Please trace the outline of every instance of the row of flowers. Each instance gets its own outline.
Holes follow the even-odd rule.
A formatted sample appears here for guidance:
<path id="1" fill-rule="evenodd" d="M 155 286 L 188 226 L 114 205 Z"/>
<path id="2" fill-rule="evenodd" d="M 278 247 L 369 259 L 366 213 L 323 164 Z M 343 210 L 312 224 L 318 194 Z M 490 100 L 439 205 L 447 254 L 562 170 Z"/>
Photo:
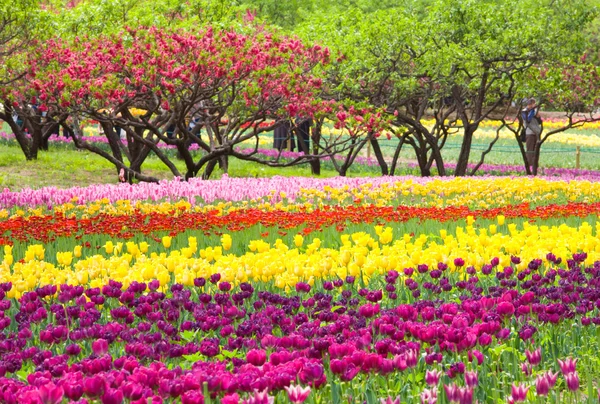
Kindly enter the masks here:
<path id="1" fill-rule="evenodd" d="M 22 216 L 31 213 L 36 214 L 56 209 L 62 212 L 72 209 L 83 209 L 90 204 L 95 212 L 108 205 L 118 204 L 120 209 L 147 203 L 148 206 L 160 205 L 160 202 L 181 203 L 178 207 L 193 208 L 197 211 L 234 207 L 245 207 L 287 209 L 318 207 L 325 205 L 337 205 L 374 204 L 380 206 L 404 204 L 415 206 L 468 206 L 474 208 L 487 208 L 527 202 L 539 205 L 572 201 L 585 202 L 600 202 L 600 182 L 581 180 L 564 181 L 556 178 L 491 177 L 481 178 L 471 178 L 443 177 L 439 178 L 401 177 L 353 178 L 340 177 L 323 179 L 299 177 L 247 178 L 232 178 L 225 176 L 219 180 L 205 181 L 197 179 L 165 181 L 158 184 L 141 183 L 137 184 L 101 185 L 63 189 L 52 188 L 30 189 L 14 192 L 6 189 L 0 193 L 0 219 L 15 214 Z"/>
<path id="2" fill-rule="evenodd" d="M 91 285 L 97 288 L 113 279 L 127 286 L 134 282 L 145 282 L 157 278 L 162 288 L 174 281 L 190 287 L 197 276 L 207 278 L 219 272 L 222 279 L 235 285 L 244 282 L 263 282 L 278 290 L 291 290 L 300 281 L 313 285 L 321 280 L 332 280 L 353 275 L 366 285 L 378 281 L 388 270 L 401 270 L 403 266 L 423 264 L 432 269 L 449 261 L 448 270 L 465 276 L 465 266 L 479 268 L 494 258 L 502 266 L 510 266 L 518 273 L 527 270 L 527 263 L 550 250 L 555 261 L 564 262 L 573 254 L 586 251 L 585 264 L 590 265 L 600 258 L 600 223 L 594 228 L 585 222 L 580 227 L 532 225 L 526 221 L 521 229 L 512 223 L 505 226 L 493 224 L 485 228 L 457 227 L 455 233 L 443 229 L 437 234 L 404 235 L 395 239 L 392 228 L 376 227 L 373 235 L 364 232 L 342 235 L 339 247 L 331 247 L 339 242 L 332 239 L 306 238 L 296 234 L 290 244 L 278 239 L 273 243 L 253 239 L 247 245 L 239 246 L 238 236 L 222 235 L 219 245 L 206 246 L 201 238 L 183 236 L 175 247 L 171 236 L 164 236 L 156 241 L 124 242 L 107 241 L 102 245 L 85 241 L 69 249 L 60 250 L 51 255 L 45 252 L 50 245 L 32 244 L 18 250 L 5 245 L 0 263 L 0 281 L 14 284 L 10 297 L 17 297 L 42 285 L 50 284 Z M 458 256 L 465 264 L 456 266 L 453 260 Z M 513 256 L 520 256 L 523 261 L 515 262 Z M 548 258 L 543 261 L 544 265 L 554 262 Z"/>
<path id="3" fill-rule="evenodd" d="M 137 235 L 154 235 L 161 232 L 167 232 L 173 236 L 191 231 L 200 232 L 207 235 L 241 231 L 259 226 L 284 236 L 291 230 L 295 229 L 304 235 L 334 227 L 338 232 L 353 224 L 392 223 L 433 220 L 439 223 L 465 221 L 471 224 L 474 219 L 494 220 L 499 217 L 513 219 L 524 219 L 583 218 L 599 214 L 600 203 L 570 203 L 563 205 L 555 204 L 533 207 L 528 204 L 512 205 L 489 209 L 471 209 L 466 206 L 430 207 L 354 205 L 348 206 L 324 206 L 320 209 L 307 208 L 294 211 L 270 209 L 240 208 L 229 211 L 210 210 L 206 212 L 195 212 L 186 205 L 173 206 L 168 210 L 151 211 L 139 210 L 131 207 L 109 213 L 85 214 L 78 218 L 75 214 L 66 215 L 62 212 L 24 217 L 18 215 L 0 222 L 0 244 L 10 245 L 16 242 L 41 241 L 47 243 L 62 237 L 89 238 L 89 235 L 104 235 L 128 240 Z"/>
<path id="4" fill-rule="evenodd" d="M 600 261 L 586 266 L 587 255 L 577 253 L 563 261 L 551 254 L 524 263 L 524 269 L 517 273 L 513 266 L 524 262 L 514 255 L 506 267 L 496 257 L 479 267 L 468 267 L 462 257 L 433 267 L 424 264 L 389 270 L 368 286 L 353 275 L 315 283 L 297 282 L 292 291 L 281 294 L 270 289 L 268 282 L 228 283 L 226 273 L 194 278 L 189 286 L 156 280 L 126 284 L 111 280 L 97 286 L 46 285 L 22 294 L 17 300 L 10 297 L 18 286 L 8 283 L 0 284 L 0 399 L 4 402 L 58 403 L 65 399 L 120 403 L 126 401 L 140 403 L 179 400 L 183 403 L 265 403 L 276 396 L 278 401 L 336 403 L 381 399 L 383 403 L 410 402 L 432 403 L 441 402 L 467 403 L 506 400 L 513 402 L 550 398 L 557 402 L 582 398 L 582 386 L 589 398 L 598 396 L 592 381 L 599 372 L 595 358 L 598 347 L 595 325 L 600 324 Z M 586 340 L 586 345 L 572 343 Z"/>

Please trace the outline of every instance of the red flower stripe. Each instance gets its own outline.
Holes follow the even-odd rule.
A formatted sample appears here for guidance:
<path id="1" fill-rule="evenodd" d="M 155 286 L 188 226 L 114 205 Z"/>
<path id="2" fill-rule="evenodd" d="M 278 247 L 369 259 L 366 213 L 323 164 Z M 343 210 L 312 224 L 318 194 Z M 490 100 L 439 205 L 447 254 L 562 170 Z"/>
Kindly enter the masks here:
<path id="1" fill-rule="evenodd" d="M 206 234 L 218 234 L 223 231 L 240 231 L 258 224 L 268 227 L 276 227 L 283 230 L 305 226 L 303 233 L 308 234 L 319 229 L 335 226 L 341 231 L 347 223 L 404 222 L 412 219 L 427 220 L 435 220 L 441 222 L 461 220 L 470 215 L 476 218 L 492 219 L 501 214 L 508 218 L 543 219 L 567 217 L 584 217 L 600 213 L 600 203 L 571 203 L 564 205 L 550 205 L 531 208 L 528 203 L 482 210 L 472 210 L 465 206 L 457 207 L 420 207 L 400 206 L 396 207 L 356 206 L 339 207 L 329 206 L 310 212 L 264 211 L 257 209 L 245 209 L 222 215 L 215 211 L 206 213 L 180 212 L 175 217 L 174 212 L 164 213 L 137 213 L 117 216 L 102 214 L 86 219 L 66 218 L 61 214 L 25 218 L 21 217 L 13 218 L 0 222 L 0 244 L 12 244 L 11 240 L 25 241 L 34 240 L 45 242 L 53 241 L 58 237 L 69 237 L 74 236 L 78 239 L 89 234 L 104 234 L 119 238 L 131 238 L 135 233 L 148 234 L 167 231 L 173 235 L 192 229 L 202 231 Z"/>

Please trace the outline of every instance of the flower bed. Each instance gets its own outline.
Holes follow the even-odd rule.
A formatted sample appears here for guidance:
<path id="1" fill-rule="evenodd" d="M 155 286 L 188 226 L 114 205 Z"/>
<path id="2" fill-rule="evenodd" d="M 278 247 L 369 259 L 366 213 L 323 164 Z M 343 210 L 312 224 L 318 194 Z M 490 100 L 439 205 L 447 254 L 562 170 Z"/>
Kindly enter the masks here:
<path id="1" fill-rule="evenodd" d="M 597 391 L 600 308 L 600 226 L 597 221 L 600 190 L 595 182 L 504 178 L 424 180 L 410 178 L 314 180 L 304 179 L 226 179 L 219 181 L 66 190 L 47 195 L 37 208 L 22 210 L 19 206 L 45 197 L 33 191 L 1 194 L 5 215 L 0 223 L 0 339 L 0 401 L 10 403 L 103 402 L 264 403 L 423 402 L 596 402 Z M 109 200 L 111 191 L 123 191 Z M 241 194 L 226 189 L 238 186 Z"/>

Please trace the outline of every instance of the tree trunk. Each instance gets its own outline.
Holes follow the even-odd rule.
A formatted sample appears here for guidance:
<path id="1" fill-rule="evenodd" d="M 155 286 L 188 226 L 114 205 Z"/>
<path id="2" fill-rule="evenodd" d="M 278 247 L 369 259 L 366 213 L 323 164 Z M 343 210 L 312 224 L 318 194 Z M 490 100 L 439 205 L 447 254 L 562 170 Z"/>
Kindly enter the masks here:
<path id="1" fill-rule="evenodd" d="M 322 123 L 324 122 L 320 119 L 315 122 L 315 125 L 312 131 L 313 153 L 314 155 L 318 155 L 319 153 L 318 145 L 320 141 L 321 137 Z M 321 161 L 318 157 L 310 161 L 311 169 L 311 174 L 319 176 L 321 173 Z"/>
<path id="2" fill-rule="evenodd" d="M 540 153 L 542 144 L 540 140 L 538 139 L 536 143 L 535 150 L 534 159 L 534 163 L 532 169 L 532 175 L 536 176 L 538 175 L 539 163 Z"/>
<path id="3" fill-rule="evenodd" d="M 10 101 L 4 100 L 3 104 L 5 107 L 4 111 L 0 113 L 0 119 L 7 123 L 11 129 L 14 135 L 16 140 L 20 147 L 27 161 L 28 160 L 32 160 L 30 152 L 31 144 L 30 139 L 26 136 L 23 128 L 17 124 L 13 118 L 13 109 L 9 106 L 11 105 Z"/>
<path id="4" fill-rule="evenodd" d="M 350 167 L 352 160 L 352 156 L 355 149 L 355 146 L 356 140 L 353 138 L 351 142 L 351 146 L 347 155 L 342 164 L 338 170 L 339 175 L 346 178 L 348 169 Z"/>
<path id="5" fill-rule="evenodd" d="M 515 135 L 516 139 L 519 146 L 522 157 L 524 164 L 525 170 L 527 175 L 531 175 L 532 173 L 528 163 L 526 151 L 526 149 L 524 146 L 523 142 L 520 141 L 519 136 L 519 130 Z"/>
<path id="6" fill-rule="evenodd" d="M 370 142 L 372 146 L 375 156 L 381 169 L 382 175 L 384 176 L 389 174 L 388 167 L 384 157 L 377 138 L 373 137 L 370 136 Z"/>
<path id="7" fill-rule="evenodd" d="M 428 163 L 428 159 L 425 151 L 423 150 L 418 153 L 416 153 L 416 155 L 422 177 L 429 177 L 431 176 L 431 172 L 429 167 L 427 163 Z"/>
<path id="8" fill-rule="evenodd" d="M 391 165 L 390 175 L 393 176 L 395 175 L 395 171 L 397 166 L 397 162 L 399 158 L 400 153 L 404 143 L 404 135 L 399 141 L 394 154 Z"/>
<path id="9" fill-rule="evenodd" d="M 32 159 L 37 159 L 38 155 L 38 152 L 42 144 L 42 136 L 41 129 L 39 125 L 32 125 L 33 127 L 32 140 L 30 152 L 32 156 Z"/>
<path id="10" fill-rule="evenodd" d="M 219 169 L 220 169 L 226 174 L 228 173 L 229 161 L 229 156 L 225 155 L 222 155 L 218 160 Z"/>
<path id="11" fill-rule="evenodd" d="M 466 124 L 464 132 L 464 135 L 460 153 L 459 155 L 455 172 L 455 176 L 465 176 L 467 172 L 468 165 L 470 154 L 472 142 L 473 135 L 476 128 L 472 125 Z"/>
<path id="12" fill-rule="evenodd" d="M 216 167 L 217 163 L 221 159 L 218 158 L 211 160 L 208 162 L 202 175 L 202 179 L 204 180 L 208 180 L 213 172 L 215 167 Z"/>
<path id="13" fill-rule="evenodd" d="M 123 162 L 122 153 L 120 147 L 120 136 L 116 132 L 111 124 L 102 122 L 101 125 L 105 135 L 107 138 L 113 157 L 118 161 Z"/>

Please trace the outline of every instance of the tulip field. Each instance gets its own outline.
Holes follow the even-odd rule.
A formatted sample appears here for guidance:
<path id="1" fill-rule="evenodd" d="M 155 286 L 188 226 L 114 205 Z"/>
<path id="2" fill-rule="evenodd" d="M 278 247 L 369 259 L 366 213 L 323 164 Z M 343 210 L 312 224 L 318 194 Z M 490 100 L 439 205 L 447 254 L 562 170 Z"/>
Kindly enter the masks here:
<path id="1" fill-rule="evenodd" d="M 211 181 L 167 181 L 156 184 L 122 184 L 63 189 L 49 188 L 0 193 L 0 403 L 316 403 L 598 403 L 600 372 L 600 184 L 595 177 L 559 173 L 544 177 L 419 178 L 415 177 L 345 178 L 223 178 Z"/>

